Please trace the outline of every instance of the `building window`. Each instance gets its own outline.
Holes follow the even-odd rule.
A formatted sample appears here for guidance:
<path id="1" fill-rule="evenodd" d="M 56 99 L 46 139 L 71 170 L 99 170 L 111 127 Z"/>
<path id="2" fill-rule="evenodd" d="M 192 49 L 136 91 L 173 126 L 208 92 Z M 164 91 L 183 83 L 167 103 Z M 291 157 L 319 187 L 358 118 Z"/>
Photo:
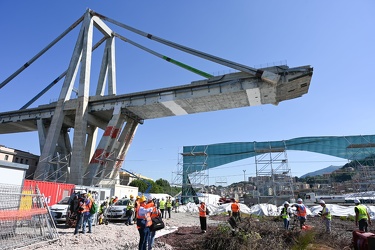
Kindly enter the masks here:
<path id="1" fill-rule="evenodd" d="M 19 158 L 17 157 L 16 156 L 15 162 L 18 163 Z"/>
<path id="2" fill-rule="evenodd" d="M 23 159 L 21 159 L 20 163 L 23 163 Z"/>
<path id="3" fill-rule="evenodd" d="M 4 159 L 5 159 L 6 162 L 9 158 L 9 155 L 5 155 Z"/>
<path id="4" fill-rule="evenodd" d="M 28 159 L 26 159 L 25 162 L 25 164 L 28 164 Z"/>

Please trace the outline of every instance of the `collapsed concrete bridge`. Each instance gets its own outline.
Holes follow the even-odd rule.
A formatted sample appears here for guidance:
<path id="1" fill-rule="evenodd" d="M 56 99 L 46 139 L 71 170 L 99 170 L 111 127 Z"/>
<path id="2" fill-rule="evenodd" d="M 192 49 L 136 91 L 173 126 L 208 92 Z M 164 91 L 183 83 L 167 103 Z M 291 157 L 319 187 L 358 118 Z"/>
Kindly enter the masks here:
<path id="1" fill-rule="evenodd" d="M 103 181 L 118 180 L 118 174 L 139 124 L 143 124 L 145 120 L 173 116 L 268 104 L 276 105 L 282 101 L 300 97 L 308 92 L 313 72 L 312 66 L 305 66 L 290 68 L 284 65 L 260 69 L 256 69 L 195 50 L 138 30 L 97 13 L 88 9 L 85 14 L 56 39 L 13 74 L 0 84 L 1 89 L 73 29 L 81 24 L 80 30 L 68 69 L 48 85 L 45 89 L 19 110 L 0 113 L 0 134 L 38 131 L 41 155 L 34 179 L 67 182 L 80 185 L 96 185 Z M 134 93 L 117 95 L 116 87 L 115 38 L 135 46 L 160 58 L 199 75 L 204 78 L 185 85 Z M 154 41 L 233 69 L 238 72 L 217 76 L 213 76 L 144 47 L 118 34 L 108 27 L 104 21 L 110 22 L 122 28 L 129 30 Z M 91 59 L 93 51 L 105 42 L 105 47 L 95 95 L 89 96 L 89 89 L 91 82 Z M 33 108 L 28 108 L 35 100 L 45 93 L 61 79 L 65 79 L 57 102 Z M 103 37 L 93 46 L 93 28 L 98 28 Z M 99 129 L 105 131 L 97 144 Z M 69 134 L 72 127 L 74 131 L 72 143 Z M 74 86 L 77 76 L 79 71 L 78 86 Z M 72 94 L 77 89 L 77 97 L 73 99 Z"/>

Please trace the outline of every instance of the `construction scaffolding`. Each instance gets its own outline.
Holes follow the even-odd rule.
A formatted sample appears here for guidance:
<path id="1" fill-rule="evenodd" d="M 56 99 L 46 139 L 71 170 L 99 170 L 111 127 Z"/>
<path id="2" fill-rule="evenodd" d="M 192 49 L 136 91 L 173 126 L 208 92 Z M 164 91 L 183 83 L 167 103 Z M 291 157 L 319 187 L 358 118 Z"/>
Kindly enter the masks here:
<path id="1" fill-rule="evenodd" d="M 288 159 L 286 149 L 286 147 L 280 148 L 271 148 L 271 144 L 269 148 L 261 148 L 257 149 L 255 145 L 254 146 L 256 154 L 255 156 L 256 174 L 256 182 L 257 190 L 256 195 L 258 199 L 259 204 L 262 197 L 269 199 L 268 203 L 274 203 L 275 205 L 279 205 L 286 200 L 294 199 L 293 180 L 291 170 L 288 164 Z"/>
<path id="2" fill-rule="evenodd" d="M 207 159 L 208 155 L 206 151 L 207 151 L 207 145 L 204 150 L 199 152 L 194 152 L 194 149 L 190 152 L 179 152 L 178 168 L 171 185 L 182 186 L 181 200 L 183 203 L 192 202 L 198 203 L 198 199 L 197 192 L 204 193 L 207 186 L 209 186 L 209 171 L 207 165 Z M 192 157 L 189 163 L 183 162 L 184 156 L 188 156 Z"/>
<path id="3" fill-rule="evenodd" d="M 352 176 L 354 192 L 364 192 L 373 191 L 375 188 L 375 181 L 374 183 L 375 175 L 375 142 L 369 138 L 365 136 L 360 136 L 354 140 L 350 138 L 345 137 L 348 144 L 346 148 L 347 152 L 347 158 L 349 161 L 348 165 L 352 168 L 352 172 L 357 173 Z"/>
<path id="4" fill-rule="evenodd" d="M 48 176 L 47 174 L 46 179 L 47 181 L 56 182 L 60 182 L 65 183 L 68 181 L 68 177 L 70 172 L 70 167 L 69 167 L 71 155 L 71 153 L 67 154 L 62 154 L 58 152 L 56 152 L 54 156 L 50 156 L 46 158 L 40 160 L 39 162 L 44 162 L 48 164 Z M 36 178 L 34 179 L 38 179 L 39 176 L 35 176 Z"/>
<path id="5" fill-rule="evenodd" d="M 0 184 L 0 237 L 1 241 L 0 248 L 2 250 L 11 250 L 49 241 L 55 241 L 59 239 L 58 233 L 48 206 L 45 201 L 44 197 L 40 193 L 38 189 L 24 189 L 20 185 Z"/>

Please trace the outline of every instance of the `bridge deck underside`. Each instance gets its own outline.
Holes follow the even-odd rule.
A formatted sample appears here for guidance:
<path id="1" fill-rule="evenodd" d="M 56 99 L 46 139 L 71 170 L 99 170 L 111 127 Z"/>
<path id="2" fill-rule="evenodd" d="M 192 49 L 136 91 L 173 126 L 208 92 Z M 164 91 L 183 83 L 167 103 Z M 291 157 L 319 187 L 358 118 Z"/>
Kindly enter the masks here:
<path id="1" fill-rule="evenodd" d="M 115 105 L 121 105 L 122 113 L 140 121 L 171 116 L 191 114 L 266 104 L 272 104 L 276 105 L 282 101 L 299 97 L 308 92 L 309 87 L 312 75 L 312 70 L 309 66 L 299 67 L 306 71 L 295 70 L 296 72 L 289 71 L 288 75 L 284 77 L 282 81 L 276 85 L 269 84 L 257 78 L 242 72 L 234 73 L 222 76 L 212 79 L 204 80 L 185 85 L 167 88 L 122 95 L 98 96 L 89 97 L 89 116 L 88 123 L 103 129 L 105 128 L 112 116 L 113 110 Z M 54 113 L 56 103 L 53 103 L 35 108 L 0 113 L 0 134 L 37 131 L 37 120 L 42 119 L 44 123 L 49 123 Z M 73 127 L 74 123 L 77 100 L 72 99 L 65 102 L 64 107 L 65 114 L 63 128 Z"/>

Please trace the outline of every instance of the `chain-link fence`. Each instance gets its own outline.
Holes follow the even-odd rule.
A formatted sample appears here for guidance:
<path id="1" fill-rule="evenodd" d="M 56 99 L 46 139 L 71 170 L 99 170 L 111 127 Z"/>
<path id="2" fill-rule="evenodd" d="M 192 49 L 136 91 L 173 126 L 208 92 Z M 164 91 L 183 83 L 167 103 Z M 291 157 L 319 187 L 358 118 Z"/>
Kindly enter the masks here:
<path id="1" fill-rule="evenodd" d="M 23 189 L 22 186 L 4 184 L 0 184 L 0 249 L 4 250 L 21 248 L 33 244 L 57 240 L 60 238 L 48 207 L 45 202 L 44 198 L 40 193 L 38 189 Z"/>

